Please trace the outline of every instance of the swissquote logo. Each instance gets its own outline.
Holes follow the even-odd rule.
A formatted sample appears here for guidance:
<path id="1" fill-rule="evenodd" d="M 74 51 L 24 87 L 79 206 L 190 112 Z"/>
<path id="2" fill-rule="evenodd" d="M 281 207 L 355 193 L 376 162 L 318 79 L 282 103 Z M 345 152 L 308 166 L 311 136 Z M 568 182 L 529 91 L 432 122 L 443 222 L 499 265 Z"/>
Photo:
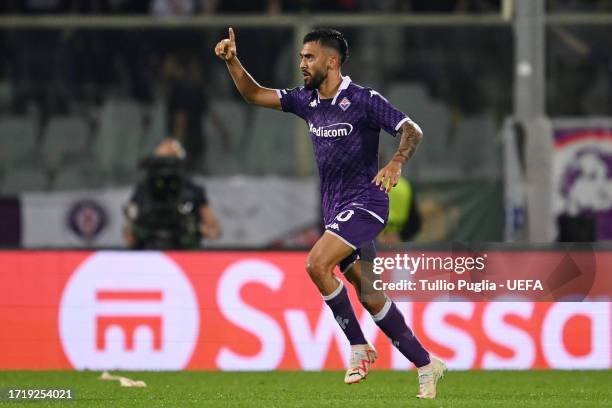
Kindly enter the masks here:
<path id="1" fill-rule="evenodd" d="M 353 129 L 353 125 L 346 123 L 337 123 L 329 125 L 324 126 L 316 127 L 311 123 L 309 123 L 309 131 L 313 134 L 318 137 L 332 138 L 339 137 L 343 137 L 349 135 Z"/>
<path id="2" fill-rule="evenodd" d="M 186 367 L 195 348 L 199 333 L 199 319 L 198 304 L 192 287 L 182 271 L 173 261 L 162 253 L 99 252 L 93 255 L 78 267 L 69 280 L 62 295 L 59 313 L 59 328 L 61 341 L 65 354 L 75 369 L 179 370 Z"/>

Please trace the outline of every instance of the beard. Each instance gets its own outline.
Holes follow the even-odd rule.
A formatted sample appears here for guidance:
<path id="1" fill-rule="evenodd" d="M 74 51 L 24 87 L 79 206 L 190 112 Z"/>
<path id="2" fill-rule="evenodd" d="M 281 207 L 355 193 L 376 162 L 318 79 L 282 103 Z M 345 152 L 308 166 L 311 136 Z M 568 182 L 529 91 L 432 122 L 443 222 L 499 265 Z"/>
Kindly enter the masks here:
<path id="1" fill-rule="evenodd" d="M 310 76 L 309 80 L 304 79 L 304 87 L 308 90 L 313 90 L 318 89 L 322 82 L 326 79 L 327 75 L 322 73 L 314 73 L 314 74 Z"/>

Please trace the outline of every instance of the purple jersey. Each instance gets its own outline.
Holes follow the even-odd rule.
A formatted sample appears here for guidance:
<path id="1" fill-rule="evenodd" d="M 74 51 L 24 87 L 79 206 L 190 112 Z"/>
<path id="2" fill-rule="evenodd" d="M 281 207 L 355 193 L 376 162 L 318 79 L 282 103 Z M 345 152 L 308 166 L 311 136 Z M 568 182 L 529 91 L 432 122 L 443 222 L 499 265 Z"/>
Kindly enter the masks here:
<path id="1" fill-rule="evenodd" d="M 320 176 L 322 206 L 325 224 L 330 223 L 337 213 L 352 204 L 367 208 L 376 208 L 379 216 L 386 220 L 388 207 L 388 195 L 370 182 L 378 172 L 378 156 L 379 134 L 381 128 L 394 136 L 402 124 L 409 119 L 406 115 L 394 107 L 376 91 L 352 83 L 349 77 L 345 76 L 334 99 L 320 99 L 317 90 L 308 90 L 302 87 L 277 91 L 283 111 L 293 113 L 305 120 L 308 125 Z"/>

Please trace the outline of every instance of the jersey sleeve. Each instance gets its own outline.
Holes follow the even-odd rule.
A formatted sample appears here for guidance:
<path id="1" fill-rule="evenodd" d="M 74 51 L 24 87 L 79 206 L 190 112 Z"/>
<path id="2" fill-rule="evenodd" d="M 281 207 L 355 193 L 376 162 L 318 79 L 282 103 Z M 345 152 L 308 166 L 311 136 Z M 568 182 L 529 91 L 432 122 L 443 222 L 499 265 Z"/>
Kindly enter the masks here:
<path id="1" fill-rule="evenodd" d="M 374 126 L 384 129 L 388 133 L 395 137 L 399 129 L 403 123 L 409 120 L 408 116 L 396 108 L 385 98 L 377 92 L 368 88 L 365 97 L 367 117 Z"/>
<path id="2" fill-rule="evenodd" d="M 277 89 L 276 91 L 281 103 L 282 111 L 292 113 L 304 119 L 304 105 L 308 103 L 305 99 L 305 93 L 303 87 L 295 87 L 297 88 Z"/>

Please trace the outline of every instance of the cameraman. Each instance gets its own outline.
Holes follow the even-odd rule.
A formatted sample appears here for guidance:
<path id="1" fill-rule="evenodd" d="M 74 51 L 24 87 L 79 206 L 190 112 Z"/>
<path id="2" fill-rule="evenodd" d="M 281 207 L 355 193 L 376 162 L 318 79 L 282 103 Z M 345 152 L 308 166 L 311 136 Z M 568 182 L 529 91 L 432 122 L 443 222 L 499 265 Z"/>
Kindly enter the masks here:
<path id="1" fill-rule="evenodd" d="M 214 239 L 219 237 L 221 232 L 218 222 L 208 202 L 204 188 L 196 185 L 183 172 L 185 152 L 178 140 L 167 138 L 162 141 L 155 150 L 154 155 L 143 162 L 143 166 L 146 170 L 146 177 L 136 187 L 126 208 L 127 224 L 124 231 L 124 235 L 129 247 L 135 249 L 198 249 L 202 238 Z"/>

